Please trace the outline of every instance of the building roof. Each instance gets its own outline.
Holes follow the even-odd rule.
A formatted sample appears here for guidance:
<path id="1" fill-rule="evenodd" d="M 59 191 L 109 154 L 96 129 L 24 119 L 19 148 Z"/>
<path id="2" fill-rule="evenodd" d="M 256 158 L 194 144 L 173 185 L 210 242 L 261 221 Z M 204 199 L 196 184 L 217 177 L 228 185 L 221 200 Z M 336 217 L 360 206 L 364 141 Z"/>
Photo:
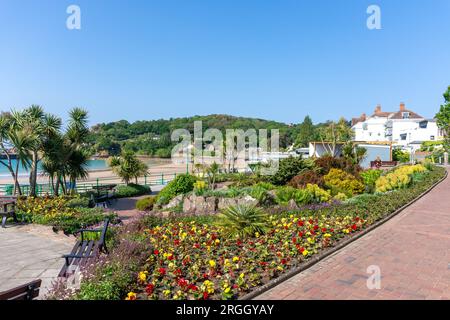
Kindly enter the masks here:
<path id="1" fill-rule="evenodd" d="M 391 119 L 404 119 L 403 117 L 403 113 L 405 112 L 409 112 L 409 117 L 406 119 L 424 119 L 423 117 L 414 112 L 410 110 L 405 109 L 394 113 L 394 114 L 389 117 Z"/>

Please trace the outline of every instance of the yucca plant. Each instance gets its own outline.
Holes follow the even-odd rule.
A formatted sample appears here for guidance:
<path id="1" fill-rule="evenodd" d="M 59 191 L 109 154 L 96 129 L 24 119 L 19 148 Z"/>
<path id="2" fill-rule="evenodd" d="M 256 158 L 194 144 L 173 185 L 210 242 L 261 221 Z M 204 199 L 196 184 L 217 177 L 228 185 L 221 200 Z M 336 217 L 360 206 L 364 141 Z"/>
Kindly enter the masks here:
<path id="1" fill-rule="evenodd" d="M 268 227 L 268 215 L 254 205 L 237 205 L 235 206 L 231 206 L 225 209 L 220 216 L 218 223 L 221 227 L 223 227 L 227 236 L 242 238 L 255 236 L 256 235 L 265 233 Z"/>

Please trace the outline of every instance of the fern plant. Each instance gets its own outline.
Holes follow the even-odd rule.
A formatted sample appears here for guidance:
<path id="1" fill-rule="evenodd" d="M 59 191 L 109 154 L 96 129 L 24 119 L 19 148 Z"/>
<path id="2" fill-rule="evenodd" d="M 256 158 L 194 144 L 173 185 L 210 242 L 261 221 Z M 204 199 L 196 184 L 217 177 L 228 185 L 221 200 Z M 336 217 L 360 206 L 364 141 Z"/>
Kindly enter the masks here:
<path id="1" fill-rule="evenodd" d="M 254 236 L 258 234 L 264 234 L 268 227 L 268 216 L 260 209 L 251 205 L 237 205 L 235 206 L 231 206 L 225 209 L 220 216 L 218 223 L 219 226 L 223 227 L 226 234 L 231 237 L 245 238 Z"/>

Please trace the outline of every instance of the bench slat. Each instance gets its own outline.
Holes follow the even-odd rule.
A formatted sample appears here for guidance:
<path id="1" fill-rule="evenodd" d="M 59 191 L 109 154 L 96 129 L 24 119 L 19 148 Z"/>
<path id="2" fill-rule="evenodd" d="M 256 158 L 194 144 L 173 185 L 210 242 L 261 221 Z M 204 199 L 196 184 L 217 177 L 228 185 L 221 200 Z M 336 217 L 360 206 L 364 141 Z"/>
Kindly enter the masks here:
<path id="1" fill-rule="evenodd" d="M 27 298 L 28 289 L 31 285 L 32 286 L 34 287 L 33 291 L 31 294 L 31 298 L 36 298 L 39 294 L 39 289 L 41 285 L 42 280 L 38 279 L 23 285 L 11 289 L 0 293 L 0 300 L 26 300 Z"/>

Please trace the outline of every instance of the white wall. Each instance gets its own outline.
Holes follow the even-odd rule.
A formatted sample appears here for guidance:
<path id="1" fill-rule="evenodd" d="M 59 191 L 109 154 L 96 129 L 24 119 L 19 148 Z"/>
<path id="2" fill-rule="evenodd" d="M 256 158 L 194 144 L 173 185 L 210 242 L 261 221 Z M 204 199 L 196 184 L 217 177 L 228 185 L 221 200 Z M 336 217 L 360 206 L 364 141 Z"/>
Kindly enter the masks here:
<path id="1" fill-rule="evenodd" d="M 407 146 L 410 142 L 417 141 L 424 141 L 437 140 L 441 137 L 438 136 L 438 128 L 436 122 L 432 121 L 428 121 L 427 128 L 420 128 L 420 121 L 404 120 L 393 120 L 393 134 L 392 139 L 398 144 L 396 145 Z M 406 134 L 406 139 L 402 141 L 402 135 Z"/>
<path id="2" fill-rule="evenodd" d="M 387 121 L 387 117 L 381 118 L 375 117 L 377 118 L 370 118 L 363 122 L 358 123 L 353 127 L 355 134 L 355 141 L 368 141 L 372 142 L 377 141 L 386 141 L 387 139 L 385 135 L 385 125 Z"/>
<path id="3" fill-rule="evenodd" d="M 367 119 L 365 122 L 360 122 L 353 126 L 353 129 L 355 133 L 354 141 L 365 141 L 369 142 L 386 141 L 391 141 L 401 146 L 407 146 L 410 142 L 417 141 L 431 141 L 434 136 L 434 140 L 438 140 L 442 138 L 439 134 L 439 130 L 435 121 L 428 121 L 427 128 L 420 128 L 420 122 L 426 119 L 389 119 L 386 117 L 375 117 Z M 402 141 L 402 134 L 406 134 L 406 139 Z M 391 128 L 385 126 L 389 123 L 387 122 L 392 123 Z"/>

